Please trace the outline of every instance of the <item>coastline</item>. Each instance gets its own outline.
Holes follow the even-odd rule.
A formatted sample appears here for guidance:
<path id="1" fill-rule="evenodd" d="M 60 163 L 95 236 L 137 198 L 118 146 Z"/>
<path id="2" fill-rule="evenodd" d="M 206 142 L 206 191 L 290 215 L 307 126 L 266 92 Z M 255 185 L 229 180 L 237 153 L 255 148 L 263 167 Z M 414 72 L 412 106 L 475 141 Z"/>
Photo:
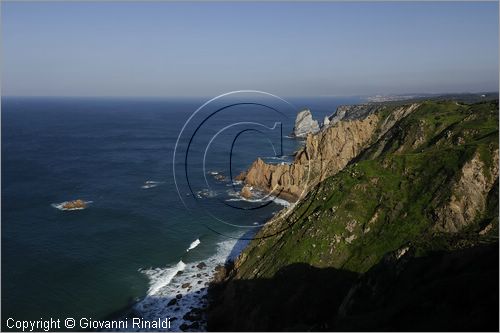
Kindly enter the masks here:
<path id="1" fill-rule="evenodd" d="M 294 226 L 278 237 L 270 237 L 280 230 L 280 223 L 271 224 L 280 214 L 267 221 L 254 239 L 234 261 L 218 267 L 208 287 L 207 329 L 211 331 L 336 330 L 393 330 L 412 330 L 411 321 L 400 320 L 395 311 L 401 311 L 409 318 L 420 319 L 422 330 L 430 330 L 435 327 L 454 330 L 458 327 L 492 328 L 498 311 L 487 312 L 499 299 L 485 297 L 496 286 L 496 280 L 483 281 L 483 277 L 499 271 L 482 263 L 498 262 L 498 222 L 495 218 L 498 208 L 498 148 L 495 138 L 498 132 L 494 125 L 483 126 L 497 117 L 498 102 L 469 105 L 456 103 L 429 101 L 421 104 L 381 108 L 374 119 L 372 138 L 359 147 L 338 174 L 320 180 L 316 196 L 310 195 L 300 202 L 289 219 Z M 472 313 L 483 313 L 482 319 L 467 320 L 455 326 L 449 319 L 462 318 L 464 303 L 471 304 Z M 269 165 L 253 163 L 257 184 L 276 178 L 268 176 Z M 409 200 L 422 188 L 434 195 L 419 205 Z M 462 118 L 453 130 L 456 135 L 439 136 L 456 115 Z M 453 177 L 446 178 L 445 188 L 439 170 L 452 168 Z M 429 307 L 421 303 L 422 294 L 425 299 L 434 299 L 439 306 Z M 435 126 L 427 120 L 430 111 L 442 121 Z M 472 296 L 449 296 L 461 289 L 470 290 Z M 473 151 L 461 150 L 465 140 L 475 143 Z M 383 150 L 395 138 L 405 138 L 395 147 Z M 349 119 L 332 129 L 339 130 L 346 124 L 353 128 L 353 121 Z M 433 206 L 434 217 L 418 215 L 427 211 Z M 447 282 L 437 289 L 435 283 L 444 276 Z M 440 169 L 429 168 L 429 160 L 439 163 Z M 438 312 L 432 318 L 421 317 L 414 312 L 427 314 Z M 492 142 L 473 142 L 476 137 L 487 138 Z M 473 266 L 479 253 L 484 254 L 481 263 Z M 476 215 L 470 215 L 469 205 L 477 208 Z M 411 160 L 407 160 L 401 152 L 412 153 Z M 473 135 L 461 129 L 477 128 Z M 381 319 L 374 321 L 371 313 L 378 313 Z M 403 211 L 401 202 L 412 208 Z M 331 149 L 332 156 L 338 157 L 337 150 Z M 437 205 L 431 206 L 440 198 L 446 198 Z M 445 195 L 448 188 L 453 195 L 449 198 Z M 453 160 L 455 154 L 461 157 L 460 161 Z M 428 271 L 432 279 L 423 278 Z M 324 146 L 313 146 L 320 152 Z M 454 271 L 449 275 L 452 260 Z M 413 163 L 397 164 L 401 160 Z M 459 196 L 468 199 L 458 201 Z M 414 228 L 416 220 L 420 228 Z"/>

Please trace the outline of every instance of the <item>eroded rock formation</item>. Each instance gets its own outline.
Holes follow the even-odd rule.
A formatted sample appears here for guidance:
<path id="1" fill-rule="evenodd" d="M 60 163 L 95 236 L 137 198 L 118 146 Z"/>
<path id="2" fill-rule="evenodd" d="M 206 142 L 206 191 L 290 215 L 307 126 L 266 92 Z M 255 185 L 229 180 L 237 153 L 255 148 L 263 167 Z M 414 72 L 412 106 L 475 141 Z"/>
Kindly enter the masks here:
<path id="1" fill-rule="evenodd" d="M 436 225 L 436 230 L 447 232 L 457 232 L 474 222 L 480 215 L 485 210 L 487 197 L 493 187 L 498 176 L 499 151 L 496 148 L 491 154 L 493 163 L 488 166 L 482 160 L 480 155 L 477 151 L 472 159 L 466 163 L 462 168 L 460 177 L 454 184 L 452 188 L 452 194 L 448 202 L 437 210 L 438 222 Z"/>
<path id="2" fill-rule="evenodd" d="M 311 187 L 342 169 L 368 145 L 384 133 L 399 120 L 415 110 L 417 103 L 397 109 L 391 113 L 391 119 L 383 118 L 378 113 L 386 108 L 379 105 L 366 105 L 344 106 L 339 107 L 336 114 L 320 132 L 307 135 L 305 146 L 296 153 L 292 164 L 268 164 L 258 158 L 245 173 L 240 174 L 237 178 L 247 184 L 279 196 L 287 200 L 295 201 Z M 310 112 L 306 110 L 301 112 L 297 118 L 304 119 L 304 111 L 310 116 Z"/>
<path id="3" fill-rule="evenodd" d="M 310 133 L 316 133 L 320 130 L 318 122 L 312 118 L 312 112 L 308 109 L 306 109 L 300 112 L 299 112 L 296 118 L 295 125 L 293 131 L 293 135 L 296 137 L 306 137 Z"/>

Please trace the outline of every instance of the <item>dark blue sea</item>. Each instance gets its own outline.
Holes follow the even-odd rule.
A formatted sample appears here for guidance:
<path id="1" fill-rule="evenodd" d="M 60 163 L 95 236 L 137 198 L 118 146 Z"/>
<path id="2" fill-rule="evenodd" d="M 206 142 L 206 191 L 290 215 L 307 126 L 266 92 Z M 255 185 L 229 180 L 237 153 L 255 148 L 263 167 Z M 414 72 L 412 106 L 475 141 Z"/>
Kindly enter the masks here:
<path id="1" fill-rule="evenodd" d="M 258 156 L 271 163 L 288 163 L 302 142 L 289 137 L 297 112 L 308 106 L 319 121 L 335 112 L 337 105 L 359 103 L 359 98 L 288 98 L 287 102 L 265 97 L 232 97 L 210 103 L 195 114 L 193 113 L 210 98 L 170 99 L 160 98 L 39 98 L 1 97 L 1 148 L 2 308 L 3 328 L 6 319 L 33 320 L 44 318 L 91 318 L 98 320 L 121 315 L 129 310 L 143 318 L 174 317 L 173 330 L 182 324 L 182 317 L 189 309 L 202 303 L 207 284 L 215 267 L 237 253 L 246 239 L 279 210 L 286 209 L 286 202 L 271 197 L 265 200 L 244 200 L 237 194 L 241 186 L 230 178 L 247 169 Z M 76 199 L 87 201 L 87 207 L 82 210 L 62 210 L 62 203 Z M 174 305 L 166 306 L 178 293 L 184 296 Z"/>

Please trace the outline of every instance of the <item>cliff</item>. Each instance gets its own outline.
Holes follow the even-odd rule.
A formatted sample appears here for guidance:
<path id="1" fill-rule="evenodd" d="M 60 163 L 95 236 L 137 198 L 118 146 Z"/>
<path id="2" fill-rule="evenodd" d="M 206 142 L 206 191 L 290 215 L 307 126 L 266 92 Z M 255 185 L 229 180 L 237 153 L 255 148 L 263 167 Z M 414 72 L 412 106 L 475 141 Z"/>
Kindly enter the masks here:
<path id="1" fill-rule="evenodd" d="M 305 146 L 296 155 L 294 163 L 288 166 L 275 166 L 256 161 L 245 176 L 245 182 L 263 188 L 280 187 L 288 193 L 296 195 L 307 185 L 305 195 L 284 219 L 281 214 L 264 226 L 222 279 L 211 287 L 212 306 L 208 314 L 209 330 L 498 330 L 498 101 L 470 104 L 447 101 L 425 101 L 418 104 L 402 105 L 370 105 L 347 108 L 317 134 L 308 136 Z M 307 169 L 312 170 L 309 182 L 304 181 Z"/>
<path id="2" fill-rule="evenodd" d="M 318 122 L 312 118 L 312 112 L 308 109 L 306 109 L 300 112 L 299 112 L 296 118 L 295 125 L 293 131 L 293 136 L 298 137 L 305 137 L 310 133 L 314 134 L 318 132 L 320 128 Z"/>
<path id="3" fill-rule="evenodd" d="M 318 183 L 330 176 L 335 174 L 343 168 L 369 145 L 374 142 L 400 120 L 415 110 L 419 104 L 412 104 L 395 108 L 382 105 L 340 106 L 335 116 L 331 117 L 329 122 L 318 134 L 308 134 L 304 147 L 295 153 L 294 161 L 290 164 L 266 164 L 261 159 L 257 159 L 246 172 L 239 175 L 237 179 L 242 180 L 247 184 L 261 189 L 276 194 L 287 200 L 295 201 Z"/>

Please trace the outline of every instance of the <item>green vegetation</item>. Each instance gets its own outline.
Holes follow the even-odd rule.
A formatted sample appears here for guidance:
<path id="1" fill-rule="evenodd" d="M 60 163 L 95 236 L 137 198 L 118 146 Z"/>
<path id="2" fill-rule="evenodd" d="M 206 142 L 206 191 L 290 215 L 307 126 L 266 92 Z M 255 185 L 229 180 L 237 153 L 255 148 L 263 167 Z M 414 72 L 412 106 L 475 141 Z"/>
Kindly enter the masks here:
<path id="1" fill-rule="evenodd" d="M 297 208 L 289 219 L 275 222 L 281 226 L 262 230 L 268 232 L 291 225 L 283 234 L 254 243 L 259 246 L 250 246 L 245 264 L 241 269 L 244 274 L 257 271 L 258 276 L 270 277 L 283 266 L 295 263 L 308 263 L 316 267 L 335 267 L 357 272 L 365 272 L 389 252 L 394 251 L 410 243 L 425 245 L 435 250 L 442 241 L 434 229 L 436 209 L 450 199 L 453 183 L 460 177 L 462 166 L 478 152 L 484 164 L 485 173 L 491 178 L 492 154 L 498 147 L 498 102 L 490 102 L 468 105 L 449 102 L 425 102 L 414 112 L 405 118 L 388 133 L 365 151 L 358 161 L 318 185 Z M 436 238 L 436 244 L 429 244 L 432 238 Z"/>
<path id="2" fill-rule="evenodd" d="M 333 270 L 332 276 L 348 276 L 350 282 L 342 282 L 352 286 L 352 273 L 362 277 L 367 273 L 373 281 L 388 274 L 393 279 L 397 264 L 384 265 L 384 259 L 391 258 L 397 262 L 405 254 L 410 266 L 423 271 L 444 263 L 441 259 L 424 259 L 438 252 L 466 251 L 480 245 L 498 246 L 498 168 L 498 101 L 467 104 L 450 101 L 426 101 L 382 136 L 382 130 L 377 131 L 372 144 L 359 157 L 340 172 L 320 183 L 301 201 L 287 218 L 277 220 L 263 228 L 244 252 L 234 279 L 229 286 L 241 281 L 276 279 L 288 267 L 306 264 L 318 269 Z M 459 202 L 464 194 L 455 188 L 463 175 L 463 167 L 474 158 L 480 158 L 484 176 L 493 186 L 486 195 L 484 207 L 458 231 L 437 227 L 447 212 L 443 208 L 452 200 Z M 435 268 L 434 272 L 449 275 L 450 285 L 462 287 L 462 280 L 458 280 L 444 268 Z M 325 326 L 297 326 L 298 329 L 330 329 L 337 325 L 325 316 Z M 390 105 L 379 112 L 380 124 L 399 106 Z M 291 276 L 288 287 L 281 286 L 282 296 L 300 280 L 297 276 Z M 344 330 L 355 329 L 356 320 L 349 324 L 338 326 Z M 479 265 L 474 272 L 474 277 L 480 277 L 483 266 Z M 272 282 L 266 282 L 266 293 L 272 293 Z M 431 285 L 422 289 L 431 294 L 435 292 Z M 462 265 L 460 273 L 467 277 L 466 265 Z M 311 291 L 303 291 L 294 296 L 300 298 Z M 473 252 L 467 252 L 467 260 L 473 261 Z M 483 252 L 491 256 L 496 251 L 484 250 Z M 494 263 L 498 277 L 498 257 Z M 336 317 L 336 306 L 330 316 Z M 404 277 L 411 283 L 411 274 Z M 357 298 L 366 299 L 362 292 Z M 232 303 L 226 299 L 226 304 L 241 305 Z M 490 257 L 481 259 L 487 263 Z M 380 326 L 388 330 L 392 326 Z M 257 290 L 253 297 L 259 298 Z M 445 316 L 454 316 L 446 311 Z M 359 328 L 370 329 L 370 325 Z M 403 285 L 401 291 L 409 286 Z M 256 306 L 255 302 L 247 307 Z M 394 314 L 384 313 L 389 317 Z"/>

